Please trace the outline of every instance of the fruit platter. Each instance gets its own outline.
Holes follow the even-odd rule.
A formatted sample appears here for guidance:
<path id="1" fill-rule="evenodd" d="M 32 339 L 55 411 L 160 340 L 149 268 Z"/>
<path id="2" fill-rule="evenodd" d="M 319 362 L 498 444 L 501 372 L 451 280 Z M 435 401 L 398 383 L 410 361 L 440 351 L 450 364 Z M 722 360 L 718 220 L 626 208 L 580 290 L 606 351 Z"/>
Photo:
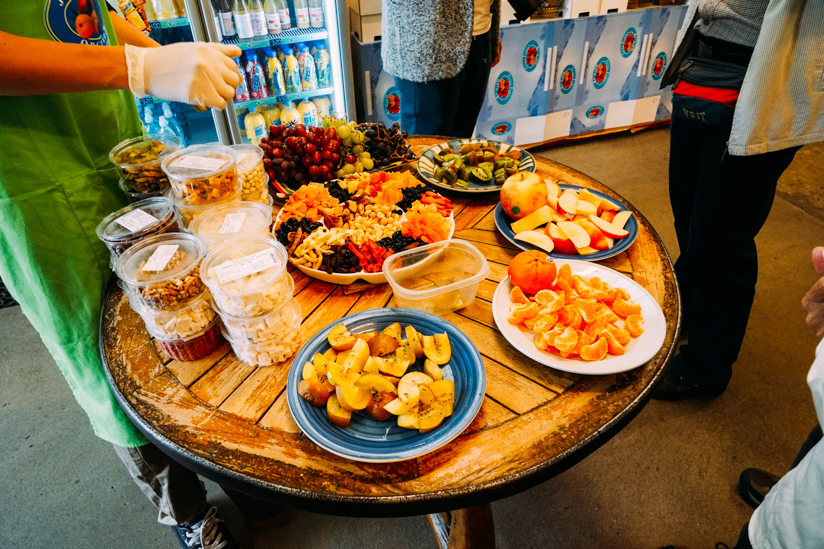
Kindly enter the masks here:
<path id="1" fill-rule="evenodd" d="M 451 238 L 455 227 L 451 201 L 437 193 L 407 172 L 382 172 L 351 174 L 337 180 L 303 185 L 291 194 L 275 220 L 273 235 L 287 249 L 290 262 L 307 275 L 326 282 L 345 285 L 360 279 L 374 284 L 387 282 L 382 269 L 384 260 L 392 254 Z"/>
<path id="2" fill-rule="evenodd" d="M 303 346 L 292 364 L 287 383 L 287 399 L 291 414 L 305 435 L 321 447 L 339 456 L 363 462 L 393 462 L 416 457 L 434 451 L 457 437 L 475 417 L 482 404 L 486 383 L 483 359 L 471 341 L 456 327 L 437 316 L 409 309 L 372 309 L 351 315 L 322 329 Z"/>
<path id="3" fill-rule="evenodd" d="M 536 168 L 534 157 L 525 150 L 510 144 L 491 140 L 471 139 L 458 139 L 434 145 L 423 151 L 417 161 L 417 172 L 432 185 L 446 189 L 462 192 L 487 192 L 500 190 L 507 177 L 519 172 L 534 172 Z"/>
<path id="4" fill-rule="evenodd" d="M 501 199 L 494 211 L 495 224 L 502 235 L 514 245 L 524 250 L 542 250 L 557 259 L 578 259 L 588 261 L 597 261 L 619 254 L 631 246 L 638 234 L 638 225 L 634 215 L 627 206 L 600 192 L 550 179 L 542 180 L 536 173 L 520 172 L 507 179 L 501 190 Z"/>

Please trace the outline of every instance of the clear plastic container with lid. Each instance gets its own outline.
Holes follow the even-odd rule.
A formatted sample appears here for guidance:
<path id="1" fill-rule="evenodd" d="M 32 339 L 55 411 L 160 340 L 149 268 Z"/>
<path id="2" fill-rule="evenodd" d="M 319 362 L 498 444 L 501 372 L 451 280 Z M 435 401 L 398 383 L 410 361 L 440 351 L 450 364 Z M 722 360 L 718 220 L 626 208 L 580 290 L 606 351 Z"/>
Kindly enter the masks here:
<path id="1" fill-rule="evenodd" d="M 259 146 L 246 144 L 230 146 L 237 152 L 237 172 L 242 185 L 241 200 L 265 203 L 268 193 L 268 188 L 266 182 L 266 176 L 263 164 L 263 151 Z"/>
<path id="2" fill-rule="evenodd" d="M 170 233 L 151 237 L 129 248 L 117 261 L 114 267 L 118 277 L 124 282 L 131 296 L 139 306 L 155 311 L 163 311 L 181 308 L 203 293 L 205 288 L 200 276 L 200 269 L 205 253 L 205 249 L 200 241 L 192 235 L 181 233 Z"/>
<path id="3" fill-rule="evenodd" d="M 199 238 L 206 248 L 207 252 L 230 240 L 259 236 L 267 237 L 271 235 L 269 228 L 272 222 L 272 216 L 273 208 L 268 205 L 244 201 L 221 205 L 210 209 L 193 221 L 189 227 L 190 232 Z"/>
<path id="4" fill-rule="evenodd" d="M 383 271 L 393 290 L 396 302 L 398 307 L 411 308 L 438 315 L 442 315 L 467 306 L 474 300 L 480 281 L 486 277 L 490 270 L 487 260 L 475 246 L 463 240 L 451 239 L 442 242 L 421 246 L 389 256 L 383 263 Z"/>
<path id="5" fill-rule="evenodd" d="M 243 343 L 257 343 L 281 339 L 297 325 L 301 323 L 302 313 L 300 305 L 295 298 L 291 298 L 281 306 L 261 315 L 253 317 L 238 317 L 224 313 L 213 302 L 213 306 L 221 317 L 227 335 L 235 341 Z"/>
<path id="6" fill-rule="evenodd" d="M 182 141 L 178 137 L 168 134 L 154 134 L 132 138 L 124 141 L 115 146 L 110 153 L 109 157 L 111 162 L 118 168 L 125 186 L 128 192 L 141 193 L 162 191 L 170 187 L 170 180 L 161 168 L 162 161 L 167 157 L 180 149 Z"/>
<path id="7" fill-rule="evenodd" d="M 218 203 L 232 196 L 240 186 L 236 171 L 237 154 L 233 149 L 219 144 L 194 145 L 165 157 L 161 165 L 163 171 L 168 175 L 177 200 L 188 205 L 198 205 Z"/>
<path id="8" fill-rule="evenodd" d="M 111 214 L 102 220 L 95 230 L 98 238 L 106 244 L 115 259 L 139 241 L 150 236 L 179 231 L 178 219 L 171 201 L 163 197 L 155 197 L 136 202 Z"/>
<path id="9" fill-rule="evenodd" d="M 240 202 L 240 187 L 238 186 L 234 193 L 227 198 L 221 201 L 209 204 L 195 205 L 188 204 L 178 199 L 173 191 L 169 191 L 174 204 L 175 209 L 178 213 L 180 224 L 183 230 L 189 230 L 190 225 L 196 218 L 217 206 Z"/>
<path id="10" fill-rule="evenodd" d="M 181 339 L 194 336 L 201 332 L 212 323 L 216 315 L 211 303 L 211 294 L 206 290 L 199 296 L 182 308 L 170 311 L 157 312 L 144 307 L 128 293 L 131 306 L 143 318 L 147 331 L 154 337 L 169 340 Z"/>
<path id="11" fill-rule="evenodd" d="M 276 308 L 292 297 L 293 283 L 289 274 L 286 270 L 287 258 L 286 249 L 274 239 L 263 237 L 255 237 L 243 239 L 233 240 L 218 247 L 211 251 L 204 260 L 201 269 L 201 277 L 212 293 L 213 299 L 220 311 L 236 317 L 251 317 L 260 315 Z"/>
<path id="12" fill-rule="evenodd" d="M 281 338 L 255 343 L 248 343 L 237 341 L 230 336 L 224 329 L 223 334 L 224 338 L 229 341 L 238 359 L 247 364 L 259 367 L 269 366 L 280 363 L 291 357 L 296 351 L 298 347 L 297 335 L 301 324 L 297 323 L 291 330 L 283 334 Z"/>
<path id="13" fill-rule="evenodd" d="M 167 197 L 169 192 L 170 186 L 160 190 L 141 192 L 132 192 L 124 179 L 119 179 L 118 185 L 129 197 L 129 201 L 132 203 L 149 198 L 160 197 Z"/>
<path id="14" fill-rule="evenodd" d="M 155 337 L 155 343 L 166 354 L 173 359 L 181 361 L 191 361 L 198 360 L 207 356 L 216 351 L 225 341 L 220 329 L 220 318 L 216 316 L 210 324 L 202 330 L 190 336 L 184 338 L 170 339 L 164 339 L 159 337 Z"/>

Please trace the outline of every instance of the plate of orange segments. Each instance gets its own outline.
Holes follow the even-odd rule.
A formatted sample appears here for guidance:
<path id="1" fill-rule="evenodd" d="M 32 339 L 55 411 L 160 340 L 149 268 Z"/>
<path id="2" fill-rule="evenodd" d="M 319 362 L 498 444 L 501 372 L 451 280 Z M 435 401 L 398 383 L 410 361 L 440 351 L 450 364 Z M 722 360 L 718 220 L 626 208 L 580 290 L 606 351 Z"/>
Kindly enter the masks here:
<path id="1" fill-rule="evenodd" d="M 566 372 L 590 375 L 606 375 L 628 371 L 644 364 L 660 351 L 666 335 L 666 320 L 662 309 L 650 293 L 626 275 L 595 263 L 575 260 L 556 261 L 557 273 L 554 283 L 534 294 L 525 293 L 507 277 L 498 285 L 492 303 L 494 320 L 507 341 L 521 353 L 541 364 Z"/>

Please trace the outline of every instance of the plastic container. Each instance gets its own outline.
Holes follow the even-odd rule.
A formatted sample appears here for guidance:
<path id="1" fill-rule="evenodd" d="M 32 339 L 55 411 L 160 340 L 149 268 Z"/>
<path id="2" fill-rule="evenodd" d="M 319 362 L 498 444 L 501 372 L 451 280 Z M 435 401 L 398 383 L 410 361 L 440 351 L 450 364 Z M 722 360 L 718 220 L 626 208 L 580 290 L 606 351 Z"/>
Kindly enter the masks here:
<path id="1" fill-rule="evenodd" d="M 221 311 L 236 317 L 254 317 L 275 309 L 292 297 L 293 281 L 286 271 L 287 257 L 286 249 L 273 238 L 255 237 L 243 239 L 233 240 L 213 249 L 204 260 L 201 271 L 201 277 L 212 293 L 214 301 Z"/>
<path id="2" fill-rule="evenodd" d="M 266 183 L 266 176 L 263 164 L 263 159 L 264 155 L 263 151 L 259 146 L 242 144 L 230 147 L 235 150 L 237 154 L 237 171 L 242 185 L 241 196 L 241 200 L 245 200 L 259 202 L 264 202 L 268 193 L 268 189 Z"/>
<path id="3" fill-rule="evenodd" d="M 111 214 L 102 220 L 95 230 L 99 239 L 105 243 L 114 258 L 117 258 L 139 241 L 151 236 L 180 231 L 178 219 L 171 201 L 164 197 L 156 197 L 142 200 L 134 203 Z"/>
<path id="4" fill-rule="evenodd" d="M 209 211 L 217 206 L 238 202 L 240 201 L 241 193 L 241 189 L 239 185 L 234 193 L 226 199 L 216 203 L 200 205 L 189 205 L 175 197 L 173 200 L 175 208 L 178 214 L 181 228 L 188 231 L 193 221 L 204 213 Z M 174 193 L 170 190 L 170 195 L 174 197 Z"/>
<path id="5" fill-rule="evenodd" d="M 244 344 L 270 342 L 277 340 L 283 340 L 284 336 L 292 332 L 295 326 L 301 325 L 302 313 L 300 305 L 294 297 L 279 307 L 269 312 L 259 316 L 250 318 L 236 317 L 220 311 L 218 307 L 213 305 L 222 318 L 225 334 L 234 341 Z"/>
<path id="6" fill-rule="evenodd" d="M 132 203 L 149 198 L 160 197 L 167 197 L 170 186 L 160 190 L 143 192 L 132 192 L 124 179 L 120 179 L 118 185 L 122 191 L 128 195 L 130 203 Z"/>
<path id="7" fill-rule="evenodd" d="M 392 255 L 384 261 L 383 268 L 387 281 L 392 287 L 398 307 L 411 308 L 438 315 L 442 315 L 467 306 L 474 300 L 480 281 L 486 277 L 490 270 L 487 260 L 472 244 L 462 240 L 451 239 L 444 241 L 422 246 Z"/>
<path id="8" fill-rule="evenodd" d="M 225 340 L 220 330 L 220 318 L 216 316 L 210 324 L 201 331 L 189 337 L 176 339 L 163 339 L 155 336 L 155 341 L 158 346 L 163 352 L 173 359 L 181 361 L 191 361 L 198 360 L 207 356 L 216 351 L 222 345 Z"/>
<path id="9" fill-rule="evenodd" d="M 143 318 L 147 331 L 154 337 L 169 341 L 192 337 L 200 333 L 212 323 L 217 313 L 213 309 L 211 303 L 211 295 L 207 290 L 187 305 L 179 309 L 171 311 L 158 312 L 142 307 L 138 301 L 132 298 L 132 294 L 128 294 L 132 308 Z"/>
<path id="10" fill-rule="evenodd" d="M 150 134 L 129 139 L 120 143 L 112 149 L 109 155 L 110 160 L 118 169 L 127 191 L 134 193 L 143 193 L 157 191 L 162 191 L 170 187 L 170 182 L 166 173 L 161 169 L 162 161 L 181 148 L 181 139 L 171 134 Z"/>
<path id="11" fill-rule="evenodd" d="M 297 323 L 291 330 L 285 333 L 278 339 L 256 343 L 245 343 L 234 340 L 224 329 L 222 333 L 225 339 L 229 341 L 238 359 L 251 366 L 262 367 L 278 364 L 288 359 L 297 351 L 298 345 L 297 337 L 301 323 Z"/>
<path id="12" fill-rule="evenodd" d="M 199 238 L 208 252 L 231 240 L 260 236 L 265 237 L 270 237 L 269 228 L 272 222 L 273 207 L 253 202 L 235 202 L 211 208 L 193 221 L 189 228 L 191 233 Z"/>
<path id="13" fill-rule="evenodd" d="M 162 169 L 168 176 L 177 200 L 188 205 L 198 205 L 218 203 L 230 197 L 240 185 L 235 169 L 237 157 L 236 152 L 231 148 L 217 144 L 206 144 L 193 146 L 176 152 L 164 158 L 161 165 Z"/>
<path id="14" fill-rule="evenodd" d="M 178 309 L 186 305 L 204 292 L 205 288 L 200 276 L 200 269 L 205 253 L 205 249 L 200 241 L 192 235 L 181 233 L 169 233 L 150 237 L 128 249 L 116 262 L 115 269 L 118 276 L 125 284 L 131 296 L 139 306 L 155 311 L 162 311 Z"/>

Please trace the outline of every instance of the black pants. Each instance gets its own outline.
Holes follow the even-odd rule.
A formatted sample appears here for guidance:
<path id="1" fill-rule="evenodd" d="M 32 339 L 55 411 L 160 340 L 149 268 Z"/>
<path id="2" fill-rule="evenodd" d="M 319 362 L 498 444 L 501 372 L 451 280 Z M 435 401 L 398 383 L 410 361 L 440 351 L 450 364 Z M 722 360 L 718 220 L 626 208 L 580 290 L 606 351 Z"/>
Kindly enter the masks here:
<path id="1" fill-rule="evenodd" d="M 456 76 L 448 79 L 421 83 L 410 81 L 395 77 L 395 84 L 401 94 L 401 123 L 402 129 L 413 135 L 437 135 L 467 138 L 471 137 L 482 105 L 494 55 L 489 32 L 473 37 L 470 52 L 465 66 Z"/>
<path id="2" fill-rule="evenodd" d="M 743 341 L 754 296 L 757 277 L 757 253 L 754 239 L 768 216 L 775 194 L 777 181 L 794 157 L 798 147 L 754 156 L 731 156 L 725 151 L 731 130 L 673 117 L 671 124 L 671 141 L 669 171 L 669 190 L 680 254 L 674 267 L 681 291 L 685 326 L 690 344 L 682 346 L 672 363 L 673 372 L 695 385 L 722 389 L 726 387 Z"/>

